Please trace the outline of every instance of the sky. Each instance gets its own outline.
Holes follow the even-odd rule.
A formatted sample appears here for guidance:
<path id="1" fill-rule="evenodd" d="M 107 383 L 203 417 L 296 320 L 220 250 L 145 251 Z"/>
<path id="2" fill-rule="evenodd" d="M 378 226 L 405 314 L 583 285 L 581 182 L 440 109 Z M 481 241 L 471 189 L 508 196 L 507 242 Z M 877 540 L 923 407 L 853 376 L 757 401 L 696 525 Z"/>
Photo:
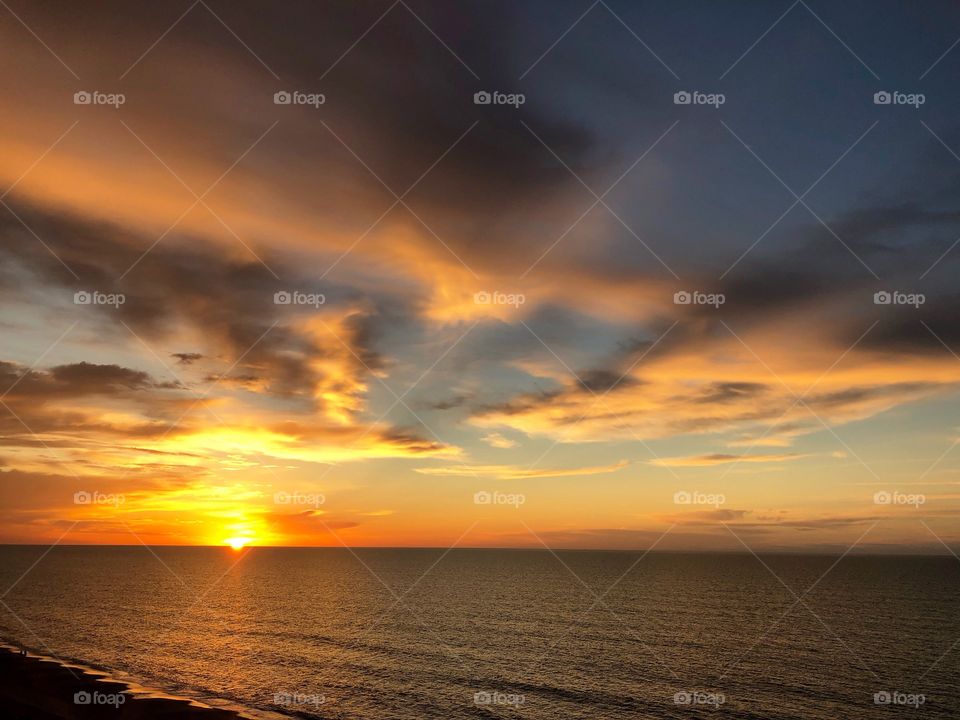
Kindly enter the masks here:
<path id="1" fill-rule="evenodd" d="M 960 544 L 958 263 L 960 256 L 960 134 L 955 78 L 960 69 L 960 8 L 949 2 L 680 2 L 221 2 L 69 4 L 10 0 L 0 11 L 0 424 L 0 543 L 498 547 L 841 552 L 945 552 Z"/>

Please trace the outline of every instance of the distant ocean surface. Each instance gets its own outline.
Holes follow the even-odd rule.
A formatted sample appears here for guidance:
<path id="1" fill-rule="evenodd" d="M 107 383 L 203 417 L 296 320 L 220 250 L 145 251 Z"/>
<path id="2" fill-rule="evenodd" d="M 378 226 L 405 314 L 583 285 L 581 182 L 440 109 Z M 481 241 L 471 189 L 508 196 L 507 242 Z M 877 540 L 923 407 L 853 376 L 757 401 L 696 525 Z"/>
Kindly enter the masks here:
<path id="1" fill-rule="evenodd" d="M 16 583 L 0 604 L 0 633 L 42 653 L 122 672 L 143 683 L 187 697 L 226 699 L 246 707 L 304 717 L 376 720 L 509 718 L 598 720 L 689 717 L 824 720 L 903 717 L 960 718 L 960 644 L 960 610 L 960 563 L 953 557 L 845 557 L 804 597 L 837 558 L 822 556 L 752 555 L 650 553 L 631 569 L 639 553 L 485 550 L 291 549 L 152 548 L 54 547 L 12 546 L 0 547 L 0 593 Z"/>

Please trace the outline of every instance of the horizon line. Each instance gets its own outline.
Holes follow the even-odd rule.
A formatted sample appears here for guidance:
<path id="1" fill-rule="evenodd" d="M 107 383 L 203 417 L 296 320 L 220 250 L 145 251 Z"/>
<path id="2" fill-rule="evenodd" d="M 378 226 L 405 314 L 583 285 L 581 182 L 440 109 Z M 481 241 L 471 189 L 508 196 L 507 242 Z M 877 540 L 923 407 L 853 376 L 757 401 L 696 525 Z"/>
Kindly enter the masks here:
<path id="1" fill-rule="evenodd" d="M 462 546 L 452 547 L 440 545 L 406 546 L 372 545 L 246 545 L 237 550 L 226 544 L 184 544 L 162 543 L 149 545 L 145 543 L 24 543 L 6 542 L 0 544 L 0 548 L 31 547 L 52 548 L 56 547 L 73 548 L 147 548 L 221 549 L 244 554 L 252 549 L 273 550 L 438 550 L 451 552 L 457 550 L 509 551 L 529 551 L 549 553 L 558 552 L 596 552 L 666 554 L 737 555 L 804 555 L 829 556 L 848 555 L 882 557 L 957 557 L 950 547 L 946 547 L 947 552 L 933 553 L 925 550 L 920 546 L 893 546 L 891 550 L 881 551 L 865 548 L 827 550 L 810 548 L 786 549 L 782 548 L 745 550 L 739 549 L 688 549 L 563 547 L 549 548 L 533 546 Z"/>

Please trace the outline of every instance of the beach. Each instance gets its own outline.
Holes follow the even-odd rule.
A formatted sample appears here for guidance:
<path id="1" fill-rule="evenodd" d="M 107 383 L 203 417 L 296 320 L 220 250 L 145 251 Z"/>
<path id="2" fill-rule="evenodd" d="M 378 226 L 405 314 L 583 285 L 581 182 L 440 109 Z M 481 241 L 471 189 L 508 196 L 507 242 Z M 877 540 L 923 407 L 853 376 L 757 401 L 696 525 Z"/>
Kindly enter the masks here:
<path id="1" fill-rule="evenodd" d="M 196 718 L 200 720 L 240 720 L 254 716 L 237 710 L 213 707 L 193 700 L 165 694 L 112 678 L 109 674 L 77 665 L 64 663 L 52 658 L 26 653 L 13 646 L 1 646 L 0 651 L 0 707 L 3 717 L 13 720 L 65 720 L 93 718 L 116 718 L 146 720 L 157 718 Z"/>

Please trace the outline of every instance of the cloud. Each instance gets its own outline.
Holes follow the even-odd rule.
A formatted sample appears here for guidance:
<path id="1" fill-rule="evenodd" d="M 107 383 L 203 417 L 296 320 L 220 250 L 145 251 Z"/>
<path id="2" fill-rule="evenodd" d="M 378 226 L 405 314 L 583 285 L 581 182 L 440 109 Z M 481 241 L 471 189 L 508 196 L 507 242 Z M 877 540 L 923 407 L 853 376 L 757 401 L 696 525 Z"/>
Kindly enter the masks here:
<path id="1" fill-rule="evenodd" d="M 162 434 L 190 406 L 205 407 L 207 401 L 191 399 L 179 382 L 160 382 L 146 372 L 113 364 L 76 363 L 60 365 L 47 369 L 30 369 L 8 361 L 0 361 L 0 385 L 4 390 L 2 401 L 8 412 L 0 417 L 0 444 L 9 447 L 89 448 L 104 443 L 136 443 Z M 24 460 L 17 455 L 17 463 Z"/>
<path id="2" fill-rule="evenodd" d="M 748 397 L 754 397 L 768 390 L 767 384 L 752 382 L 712 383 L 703 390 L 703 395 L 698 401 L 707 404 L 742 400 Z"/>
<path id="3" fill-rule="evenodd" d="M 593 369 L 577 374 L 577 381 L 584 390 L 593 393 L 607 393 L 615 391 L 619 388 L 624 389 L 642 383 L 638 379 L 630 377 L 605 369 Z"/>
<path id="4" fill-rule="evenodd" d="M 6 361 L 0 363 L 0 383 L 5 393 L 2 401 L 7 412 L 0 416 L 0 445 L 10 449 L 4 463 L 19 470 L 61 472 L 65 470 L 84 477 L 110 476 L 149 477 L 158 474 L 189 477 L 214 470 L 227 471 L 266 464 L 277 459 L 307 463 L 326 463 L 397 457 L 456 457 L 460 450 L 437 439 L 425 437 L 420 426 L 393 426 L 386 422 L 354 422 L 349 412 L 337 417 L 262 407 L 252 417 L 249 405 L 223 396 L 205 397 L 178 382 L 160 382 L 146 372 L 116 365 L 81 362 L 34 370 Z M 347 391 L 334 387 L 330 393 Z"/>
<path id="5" fill-rule="evenodd" d="M 875 515 L 854 515 L 828 514 L 797 517 L 792 513 L 784 511 L 775 513 L 759 512 L 750 510 L 721 508 L 710 510 L 697 510 L 665 516 L 660 519 L 682 525 L 701 525 L 706 526 L 729 525 L 733 530 L 766 531 L 778 529 L 789 529 L 803 531 L 841 529 L 875 523 L 880 517 Z"/>
<path id="6" fill-rule="evenodd" d="M 186 353 L 182 352 L 180 353 L 172 353 L 171 357 L 177 358 L 179 364 L 186 365 L 190 365 L 203 358 L 203 354 L 192 352 Z"/>
<path id="7" fill-rule="evenodd" d="M 713 453 L 704 455 L 653 459 L 649 461 L 651 464 L 664 467 L 705 467 L 733 463 L 773 463 L 799 460 L 807 456 L 795 453 L 771 454 L 744 454 L 740 455 L 721 453 Z"/>
<path id="8" fill-rule="evenodd" d="M 70 105 L 70 77 L 30 33 L 13 32 L 0 47 L 4 95 L 31 100 L 0 118 L 5 145 L 0 161 L 6 208 L 0 215 L 0 296 L 5 347 L 0 386 L 12 415 L 0 411 L 0 441 L 6 466 L 20 472 L 159 482 L 253 476 L 257 468 L 414 458 L 422 474 L 517 479 L 614 473 L 624 465 L 530 467 L 537 444 L 665 442 L 664 467 L 711 467 L 749 461 L 765 471 L 807 455 L 786 450 L 824 431 L 938 398 L 959 388 L 960 298 L 951 284 L 958 262 L 957 168 L 936 140 L 905 149 L 916 171 L 883 188 L 887 159 L 865 143 L 836 164 L 837 174 L 853 162 L 855 183 L 838 181 L 822 223 L 791 212 L 770 235 L 759 235 L 782 208 L 782 189 L 706 114 L 686 113 L 673 131 L 672 78 L 657 64 L 620 62 L 638 48 L 622 27 L 599 54 L 591 29 L 571 34 L 535 68 L 533 85 L 518 79 L 542 51 L 524 29 L 542 26 L 543 3 L 429 3 L 415 10 L 366 0 L 331 7 L 291 3 L 266 14 L 245 3 L 225 4 L 220 24 L 199 5 L 159 44 L 155 33 L 178 18 L 160 3 L 137 8 L 111 0 L 88 8 L 81 33 L 67 4 L 44 3 L 33 11 L 45 40 L 82 77 L 120 78 L 130 100 L 119 114 Z M 809 130 L 838 107 L 774 96 L 736 130 L 779 172 L 817 177 L 840 154 L 829 135 Z M 926 292 L 923 308 L 878 307 L 871 301 L 878 282 L 850 252 L 874 267 L 886 286 Z M 654 540 L 646 530 L 556 529 L 563 542 L 614 543 Z M 473 93 L 482 87 L 528 93 L 523 109 L 474 105 Z M 275 105 L 273 93 L 297 88 L 326 94 L 322 108 Z M 258 519 L 297 536 L 315 531 L 318 515 Z M 455 464 L 485 445 L 511 451 L 511 464 Z M 675 291 L 695 290 L 725 295 L 722 307 L 674 304 Z M 73 304 L 77 290 L 125 294 L 118 307 Z M 315 305 L 277 304 L 276 293 L 323 294 Z M 476 302 L 480 292 L 524 295 L 524 303 Z M 766 519 L 734 517 L 746 532 L 768 533 Z M 598 191 L 620 182 L 600 207 L 584 184 Z M 809 71 L 836 74 L 828 59 L 818 56 Z M 724 22 L 723 13 L 705 7 L 706 28 Z M 61 326 L 74 320 L 77 328 L 51 349 Z M 110 518 L 97 518 L 97 529 L 120 530 Z M 331 522 L 365 522 L 347 513 Z M 796 516 L 803 527 L 826 520 Z M 220 501 L 195 490 L 200 504 Z M 906 147 L 887 141 L 880 152 Z"/>
<path id="9" fill-rule="evenodd" d="M 342 531 L 359 527 L 362 523 L 362 517 L 354 515 L 342 515 L 327 513 L 321 510 L 308 509 L 297 512 L 266 512 L 260 517 L 271 532 L 284 539 L 287 545 L 315 545 L 319 544 L 340 545 L 335 535 Z"/>
<path id="10" fill-rule="evenodd" d="M 565 442 L 597 442 L 710 434 L 728 438 L 731 446 L 759 444 L 787 446 L 797 437 L 824 429 L 822 421 L 836 425 L 872 417 L 896 406 L 929 398 L 936 392 L 955 387 L 960 379 L 960 365 L 946 353 L 919 364 L 913 355 L 857 346 L 857 337 L 870 328 L 869 323 L 838 342 L 830 325 L 814 325 L 810 334 L 784 338 L 779 327 L 747 323 L 744 329 L 706 320 L 705 328 L 671 331 L 654 347 L 650 341 L 613 359 L 608 377 L 627 372 L 626 380 L 613 392 L 587 393 L 577 377 L 566 372 L 547 389 L 521 391 L 502 401 L 473 404 L 470 423 L 489 432 L 507 428 L 529 435 L 550 437 Z M 539 384 L 538 375 L 549 375 L 550 371 L 528 370 L 531 384 Z"/>
<path id="11" fill-rule="evenodd" d="M 181 450 L 227 460 L 237 457 L 275 459 L 326 464 L 369 459 L 399 457 L 456 457 L 459 453 L 458 449 L 438 441 L 424 438 L 409 430 L 400 430 L 385 426 L 302 424 L 288 421 L 269 427 L 245 425 L 215 425 L 178 429 L 152 447 L 171 450 Z"/>
<path id="12" fill-rule="evenodd" d="M 449 410 L 462 407 L 468 403 L 473 397 L 471 394 L 459 394 L 443 400 L 433 402 L 425 405 L 427 408 L 435 410 Z"/>
<path id="13" fill-rule="evenodd" d="M 912 308 L 896 308 L 885 314 L 884 320 L 867 339 L 868 346 L 878 351 L 917 356 L 948 357 L 960 347 L 960 293 L 951 292 L 928 297 L 919 311 Z"/>
<path id="14" fill-rule="evenodd" d="M 518 443 L 510 439 L 505 437 L 499 433 L 493 432 L 494 433 L 489 433 L 481 437 L 481 440 L 492 447 L 500 449 L 507 449 L 516 447 Z"/>
<path id="15" fill-rule="evenodd" d="M 591 467 L 547 469 L 505 465 L 470 465 L 415 468 L 415 471 L 422 474 L 449 477 L 465 477 L 488 476 L 501 480 L 513 480 L 535 478 L 566 477 L 615 473 L 630 464 L 625 460 L 613 464 Z"/>
<path id="16" fill-rule="evenodd" d="M 273 295 L 284 287 L 265 266 L 253 259 L 238 259 L 200 241 L 187 246 L 157 245 L 137 266 L 136 281 L 123 288 L 127 301 L 117 308 L 83 306 L 75 311 L 99 325 L 118 342 L 158 346 L 180 342 L 184 334 L 196 334 L 204 352 L 172 353 L 184 367 L 206 357 L 209 369 L 215 357 L 219 372 L 208 372 L 206 381 L 297 402 L 303 410 L 317 409 L 336 422 L 352 422 L 363 406 L 369 376 L 385 370 L 385 360 L 375 348 L 382 322 L 399 308 L 344 288 L 328 288 L 327 303 L 307 314 L 303 309 L 275 304 Z M 142 254 L 131 239 L 135 234 L 117 226 L 49 215 L 41 211 L 21 208 L 22 216 L 44 231 L 47 245 L 60 259 L 83 274 L 87 287 L 113 288 L 116 281 Z M 78 284 L 42 246 L 8 221 L 0 223 L 0 229 L 12 235 L 15 241 L 0 247 L 0 255 L 31 267 L 25 281 L 39 283 L 68 302 Z M 139 378 L 132 375 L 125 378 L 102 378 L 102 382 L 135 384 Z M 94 368 L 63 368 L 62 372 L 93 373 Z M 149 244 L 146 236 L 137 241 Z"/>
<path id="17" fill-rule="evenodd" d="M 723 509 L 697 510 L 662 516 L 663 521 L 681 525 L 715 525 L 742 521 L 750 514 L 749 510 L 721 508 Z"/>
<path id="18" fill-rule="evenodd" d="M 10 403 L 31 398 L 65 398 L 92 395 L 116 395 L 129 396 L 131 392 L 154 389 L 179 389 L 179 384 L 171 382 L 160 382 L 152 378 L 148 373 L 112 364 L 97 364 L 84 362 L 55 366 L 46 371 L 32 370 L 7 361 L 0 360 L 0 387 Z"/>
<path id="19" fill-rule="evenodd" d="M 386 13 L 373 3 L 355 3 L 337 10 L 334 16 L 316 6 L 290 7 L 268 18 L 248 6 L 236 5 L 224 19 L 266 63 L 284 67 L 279 81 L 221 26 L 215 31 L 192 15 L 177 27 L 176 42 L 156 44 L 155 27 L 174 21 L 148 9 L 127 16 L 131 22 L 118 24 L 116 18 L 128 8 L 110 1 L 90 12 L 87 42 L 97 47 L 98 66 L 115 68 L 139 99 L 124 106 L 125 122 L 197 194 L 231 168 L 206 201 L 231 229 L 225 228 L 203 208 L 185 215 L 163 243 L 176 242 L 180 233 L 212 236 L 243 254 L 236 237 L 260 256 L 267 246 L 285 245 L 318 255 L 323 269 L 349 249 L 351 262 L 428 267 L 461 266 L 458 256 L 481 274 L 507 264 L 501 249 L 514 246 L 507 227 L 531 237 L 531 261 L 540 253 L 541 227 L 532 214 L 563 230 L 555 215 L 556 203 L 581 189 L 568 171 L 531 138 L 512 108 L 489 107 L 481 116 L 474 102 L 475 78 L 432 34 L 446 38 L 492 88 L 516 86 L 516 69 L 504 56 L 501 28 L 514 26 L 516 11 L 508 7 L 421 7 L 416 12 L 430 30 L 401 5 Z M 110 157 L 67 141 L 17 185 L 19 197 L 68 213 L 120 222 L 132 230 L 149 229 L 148 247 L 194 199 L 137 138 L 111 121 L 93 115 L 84 122 L 85 139 L 111 142 Z M 30 73 L 36 94 L 28 114 L 4 121 L 5 134 L 22 140 L 0 169 L 13 182 L 23 171 L 20 157 L 40 156 L 31 127 L 61 115 L 63 91 L 58 69 L 37 62 Z M 525 121 L 582 174 L 590 174 L 591 135 L 582 125 L 532 93 L 523 109 Z M 282 87 L 316 88 L 321 73 L 327 102 L 321 109 L 275 106 L 272 96 Z M 74 44 L 68 16 L 53 6 L 46 11 L 47 42 L 60 48 Z M 394 199 L 384 184 L 400 195 L 417 181 L 416 191 L 383 218 L 381 227 L 355 242 Z M 29 43 L 13 41 L 2 49 L 4 60 L 35 56 Z M 278 118 L 282 120 L 243 161 L 232 165 Z M 149 53 L 131 69 L 130 47 L 151 48 Z M 137 169 L 114 182 L 116 166 Z M 325 172 L 318 172 L 314 159 L 323 156 Z M 237 97 L 244 97 L 243 112 L 238 112 Z"/>

